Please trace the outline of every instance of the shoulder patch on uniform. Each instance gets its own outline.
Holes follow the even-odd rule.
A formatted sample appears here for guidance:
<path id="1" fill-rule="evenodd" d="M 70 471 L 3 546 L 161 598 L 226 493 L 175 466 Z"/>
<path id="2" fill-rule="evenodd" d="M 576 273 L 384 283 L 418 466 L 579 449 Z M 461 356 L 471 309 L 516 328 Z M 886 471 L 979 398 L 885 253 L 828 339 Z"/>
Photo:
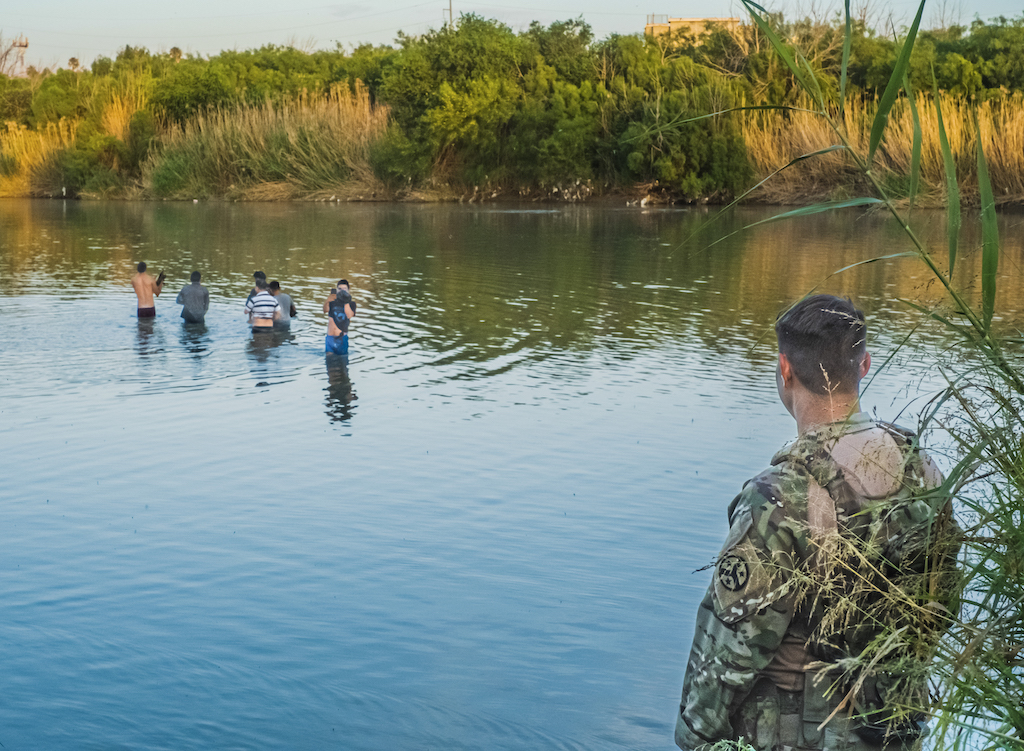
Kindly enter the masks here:
<path id="1" fill-rule="evenodd" d="M 716 574 L 718 583 L 727 590 L 731 592 L 738 592 L 744 589 L 750 578 L 750 568 L 745 560 L 741 557 L 730 552 L 720 560 L 716 567 Z"/>
<path id="2" fill-rule="evenodd" d="M 784 594 L 784 590 L 770 573 L 761 553 L 748 536 L 724 550 L 716 562 L 713 588 L 716 616 L 725 623 L 735 623 L 765 608 Z"/>

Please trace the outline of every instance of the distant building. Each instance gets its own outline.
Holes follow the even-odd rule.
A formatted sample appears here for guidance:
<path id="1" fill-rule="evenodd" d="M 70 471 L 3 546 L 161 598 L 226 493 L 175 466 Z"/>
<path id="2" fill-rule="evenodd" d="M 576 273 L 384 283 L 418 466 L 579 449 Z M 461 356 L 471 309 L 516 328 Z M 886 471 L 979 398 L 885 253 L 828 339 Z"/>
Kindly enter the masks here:
<path id="1" fill-rule="evenodd" d="M 673 34 L 677 32 L 684 32 L 698 38 L 706 33 L 711 23 L 730 31 L 737 29 L 741 23 L 741 18 L 671 18 L 666 15 L 648 14 L 645 29 L 645 35 L 655 37 L 667 34 Z"/>

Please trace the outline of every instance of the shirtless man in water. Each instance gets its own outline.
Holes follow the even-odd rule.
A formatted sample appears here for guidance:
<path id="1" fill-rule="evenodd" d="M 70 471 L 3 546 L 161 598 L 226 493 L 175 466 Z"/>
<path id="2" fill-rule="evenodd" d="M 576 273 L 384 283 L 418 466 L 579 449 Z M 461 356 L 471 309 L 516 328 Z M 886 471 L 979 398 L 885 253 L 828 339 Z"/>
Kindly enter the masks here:
<path id="1" fill-rule="evenodd" d="M 325 353 L 348 354 L 348 326 L 350 321 L 356 314 L 356 304 L 352 299 L 350 292 L 349 283 L 342 278 L 323 304 L 323 312 L 330 314 L 332 303 L 339 299 L 343 299 L 345 319 L 342 327 L 338 327 L 332 315 L 328 315 L 328 328 L 325 340 Z"/>
<path id="2" fill-rule="evenodd" d="M 155 317 L 155 308 L 154 297 L 160 295 L 165 275 L 161 272 L 155 281 L 146 271 L 147 266 L 144 262 L 140 262 L 137 267 L 137 274 L 133 276 L 131 282 L 138 299 L 138 308 L 137 312 L 139 318 L 150 318 Z"/>

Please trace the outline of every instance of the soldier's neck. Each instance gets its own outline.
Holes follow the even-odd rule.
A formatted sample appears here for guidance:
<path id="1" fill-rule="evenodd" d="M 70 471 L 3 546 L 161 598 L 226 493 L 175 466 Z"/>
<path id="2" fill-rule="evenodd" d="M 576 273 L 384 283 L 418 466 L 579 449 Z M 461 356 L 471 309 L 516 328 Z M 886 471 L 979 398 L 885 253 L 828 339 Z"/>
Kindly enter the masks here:
<path id="1" fill-rule="evenodd" d="M 802 395 L 794 399 L 792 413 L 797 423 L 798 433 L 802 435 L 812 430 L 828 424 L 845 420 L 860 410 L 858 394 L 835 394 L 822 398 L 804 391 Z"/>

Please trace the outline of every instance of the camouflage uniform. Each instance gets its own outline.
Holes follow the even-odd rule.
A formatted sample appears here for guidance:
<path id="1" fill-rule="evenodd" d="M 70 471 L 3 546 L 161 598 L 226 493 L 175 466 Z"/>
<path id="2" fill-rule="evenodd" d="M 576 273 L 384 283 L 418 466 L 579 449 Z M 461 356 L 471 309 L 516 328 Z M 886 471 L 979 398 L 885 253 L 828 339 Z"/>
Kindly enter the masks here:
<path id="1" fill-rule="evenodd" d="M 729 507 L 730 533 L 716 562 L 713 580 L 700 606 L 675 731 L 676 744 L 686 751 L 719 741 L 743 738 L 760 751 L 799 749 L 842 751 L 901 747 L 900 743 L 868 743 L 855 732 L 857 720 L 845 708 L 826 723 L 842 697 L 825 698 L 828 681 L 816 686 L 807 668 L 816 658 L 807 646 L 814 630 L 814 593 L 800 592 L 801 573 L 814 567 L 817 547 L 829 535 L 864 534 L 865 514 L 858 514 L 868 502 L 931 518 L 948 502 L 915 498 L 940 484 L 942 475 L 918 448 L 912 434 L 872 420 L 860 412 L 847 421 L 812 430 L 774 456 L 771 467 L 747 482 Z"/>

